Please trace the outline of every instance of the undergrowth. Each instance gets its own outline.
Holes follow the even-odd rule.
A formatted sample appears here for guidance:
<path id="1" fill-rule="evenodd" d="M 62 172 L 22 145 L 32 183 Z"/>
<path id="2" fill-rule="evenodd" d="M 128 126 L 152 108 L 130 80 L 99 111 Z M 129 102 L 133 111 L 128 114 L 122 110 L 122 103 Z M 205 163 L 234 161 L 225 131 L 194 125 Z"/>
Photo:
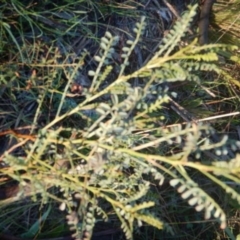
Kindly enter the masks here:
<path id="1" fill-rule="evenodd" d="M 69 3 L 69 12 L 64 12 L 54 3 L 48 4 L 60 20 L 53 30 L 51 26 L 54 21 L 43 16 L 48 16 L 49 12 L 39 15 L 35 12 L 33 2 L 28 6 L 31 11 L 19 4 L 5 2 L 1 7 L 5 17 L 12 8 L 22 25 L 14 24 L 10 27 L 5 18 L 1 18 L 1 27 L 4 31 L 1 49 L 4 57 L 0 67 L 2 88 L 0 93 L 1 101 L 1 182 L 6 185 L 12 181 L 19 183 L 19 190 L 16 196 L 1 200 L 1 231 L 11 224 L 11 218 L 3 219 L 7 213 L 13 213 L 12 218 L 21 210 L 19 205 L 23 204 L 25 209 L 22 214 L 25 219 L 30 208 L 38 221 L 21 222 L 17 234 L 24 238 L 51 237 L 57 232 L 66 233 L 66 222 L 74 239 L 91 239 L 95 230 L 104 226 L 104 222 L 115 229 L 121 229 L 126 239 L 154 239 L 171 237 L 176 239 L 181 231 L 180 223 L 189 222 L 188 229 L 204 232 L 208 223 L 213 224 L 211 228 L 227 229 L 228 217 L 225 211 L 229 206 L 222 206 L 222 198 L 232 206 L 239 206 L 240 158 L 238 154 L 240 143 L 206 122 L 203 118 L 210 115 L 212 111 L 194 111 L 194 107 L 203 106 L 200 101 L 185 103 L 186 109 L 182 109 L 177 102 L 184 104 L 175 84 L 184 84 L 198 94 L 198 100 L 204 95 L 211 95 L 211 89 L 202 86 L 202 77 L 205 73 L 214 76 L 226 76 L 217 63 L 220 54 L 237 50 L 234 46 L 219 44 L 198 46 L 196 40 L 183 45 L 181 41 L 189 30 L 189 26 L 195 15 L 197 6 L 191 7 L 162 40 L 153 55 L 145 61 L 136 61 L 139 49 L 143 49 L 143 58 L 146 53 L 144 39 L 147 29 L 149 18 L 129 15 L 138 22 L 123 41 L 116 30 L 109 28 L 99 39 L 94 32 L 101 24 L 89 28 L 89 19 L 85 21 L 86 13 Z M 81 20 L 82 33 L 91 39 L 91 47 L 87 40 L 81 36 L 78 40 L 86 49 L 72 55 L 74 45 L 67 45 L 68 39 L 76 33 L 79 27 L 70 21 Z M 107 6 L 84 1 L 87 11 L 93 12 L 87 17 L 97 16 L 101 18 Z M 30 31 L 34 32 L 44 38 L 25 38 L 19 27 L 27 23 Z M 179 118 L 166 109 L 171 105 L 176 113 L 184 118 L 185 122 L 176 124 Z M 11 39 L 19 52 L 5 51 L 10 44 L 6 39 Z M 45 35 L 48 31 L 60 37 L 54 41 Z M 194 234 L 186 237 L 185 233 L 178 239 L 192 239 Z M 18 40 L 12 33 L 14 27 L 14 32 L 20 32 Z M 92 57 L 88 47 L 95 51 Z M 110 6 L 121 15 L 122 11 Z M 51 225 L 52 230 L 46 229 L 46 225 Z M 37 215 L 41 210 L 41 218 Z M 59 221 L 59 228 L 55 225 Z M 202 225 L 195 224 L 202 221 Z"/>

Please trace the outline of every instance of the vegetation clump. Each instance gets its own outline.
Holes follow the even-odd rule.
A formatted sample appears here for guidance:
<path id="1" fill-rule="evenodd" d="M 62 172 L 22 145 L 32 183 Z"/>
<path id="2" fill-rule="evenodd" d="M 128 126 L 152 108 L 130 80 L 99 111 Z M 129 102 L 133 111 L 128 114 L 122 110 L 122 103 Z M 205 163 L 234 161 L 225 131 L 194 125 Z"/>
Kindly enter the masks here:
<path id="1" fill-rule="evenodd" d="M 136 16 L 129 10 L 124 10 L 124 16 L 135 21 L 127 31 L 109 27 L 105 32 L 106 22 L 111 20 L 107 10 L 116 12 L 119 19 L 125 21 L 121 15 L 123 11 L 117 4 L 106 4 L 102 1 L 87 1 L 86 7 L 81 7 L 68 1 L 59 1 L 59 5 L 47 1 L 37 4 L 26 1 L 22 3 L 11 1 L 2 4 L 1 27 L 3 31 L 1 45 L 2 59 L 0 67 L 2 88 L 0 92 L 1 126 L 0 138 L 1 144 L 1 177 L 3 200 L 0 201 L 1 212 L 0 231 L 9 234 L 5 229 L 10 229 L 14 216 L 21 215 L 23 219 L 17 229 L 13 223 L 15 234 L 25 239 L 47 239 L 68 234 L 68 228 L 74 239 L 94 239 L 95 235 L 108 226 L 116 232 L 120 229 L 126 239 L 154 239 L 163 239 L 171 235 L 183 234 L 183 239 L 196 238 L 200 229 L 204 234 L 211 223 L 212 236 L 216 236 L 214 229 L 220 226 L 230 238 L 238 232 L 231 232 L 227 226 L 230 212 L 239 208 L 240 198 L 239 189 L 240 173 L 239 169 L 240 159 L 238 154 L 240 142 L 222 131 L 225 121 L 213 122 L 220 116 L 216 116 L 214 107 L 204 108 L 204 101 L 216 96 L 216 88 L 227 91 L 225 84 L 208 83 L 203 77 L 215 78 L 220 75 L 233 80 L 218 64 L 219 55 L 228 56 L 231 61 L 237 61 L 232 55 L 238 48 L 223 44 L 214 44 L 198 46 L 197 40 L 189 41 L 186 36 L 197 11 L 197 5 L 189 7 L 168 33 L 156 46 L 154 52 L 149 52 L 147 37 L 151 20 L 151 14 L 143 14 L 142 5 L 138 2 L 140 10 L 135 9 Z M 193 232 L 193 236 L 186 237 L 189 228 Z M 9 49 L 9 39 L 14 44 L 14 49 Z M 180 225 L 184 222 L 188 222 L 182 231 Z M 184 102 L 184 98 L 191 100 L 191 104 Z M 11 186 L 15 188 L 14 194 L 10 193 Z M 185 86 L 178 91 L 178 84 Z M 202 225 L 193 223 L 202 220 Z M 92 23 L 91 18 L 100 20 Z M 28 218 L 28 213 L 32 214 L 33 218 Z M 10 13 L 11 19 L 7 19 Z"/>

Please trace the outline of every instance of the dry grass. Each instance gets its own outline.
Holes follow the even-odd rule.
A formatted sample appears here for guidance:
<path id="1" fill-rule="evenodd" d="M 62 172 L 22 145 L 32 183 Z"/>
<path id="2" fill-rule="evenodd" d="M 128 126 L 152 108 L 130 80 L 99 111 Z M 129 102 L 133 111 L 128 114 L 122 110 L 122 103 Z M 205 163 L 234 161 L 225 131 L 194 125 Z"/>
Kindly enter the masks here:
<path id="1" fill-rule="evenodd" d="M 37 3 L 26 1 L 6 1 L 0 5 L 0 24 L 2 33 L 0 41 L 1 62 L 0 67 L 0 160 L 6 151 L 15 156 L 21 156 L 28 151 L 26 143 L 32 143 L 38 130 L 50 123 L 57 115 L 70 111 L 82 101 L 81 90 L 74 88 L 79 86 L 88 89 L 90 80 L 87 72 L 96 67 L 93 57 L 99 53 L 99 40 L 107 30 L 120 38 L 113 60 L 116 67 L 121 64 L 122 47 L 126 41 L 134 39 L 133 27 L 142 15 L 146 16 L 146 31 L 142 37 L 141 44 L 138 44 L 130 58 L 130 65 L 126 68 L 126 73 L 131 73 L 143 66 L 154 54 L 162 39 L 177 19 L 171 9 L 158 1 L 81 1 L 77 3 L 66 1 L 44 1 Z M 239 115 L 235 115 L 239 110 L 239 62 L 228 60 L 221 65 L 229 76 L 217 76 L 212 73 L 201 75 L 202 82 L 200 86 L 192 82 L 180 82 L 169 84 L 169 88 L 178 93 L 177 106 L 172 103 L 166 105 L 163 112 L 167 120 L 164 124 L 168 125 L 178 123 L 183 123 L 190 119 L 203 119 L 212 117 L 209 121 L 220 134 L 229 133 L 235 140 L 240 140 L 239 125 Z M 202 216 L 193 210 L 167 185 L 160 187 L 153 186 L 157 195 L 149 196 L 149 200 L 159 201 L 162 209 L 155 209 L 156 215 L 160 216 L 166 224 L 167 231 L 161 231 L 148 227 L 144 227 L 136 232 L 136 239 L 231 239 L 239 233 L 239 205 L 232 201 L 230 206 L 225 204 L 229 199 L 223 196 L 224 192 L 208 186 L 208 182 L 199 182 L 220 201 L 223 207 L 227 211 L 229 227 L 225 232 L 218 229 L 217 224 L 212 221 L 202 220 Z M 45 206 L 41 201 L 34 203 L 27 198 L 22 203 L 15 203 L 6 207 L 0 204 L 1 211 L 0 218 L 0 231 L 4 233 L 19 236 L 23 239 L 35 237 L 39 239 L 49 239 L 68 234 L 64 215 L 59 211 L 55 200 Z M 95 235 L 96 239 L 105 236 L 109 240 L 113 234 L 115 239 L 123 239 L 116 228 L 116 219 L 114 214 L 107 224 L 100 223 L 96 225 Z M 76 129 L 84 128 L 88 124 L 88 119 L 78 112 L 55 125 L 56 128 L 60 127 Z M 70 67 L 81 66 L 81 70 L 67 94 L 67 98 L 59 113 L 59 106 L 68 78 L 66 74 Z M 2 165 L 0 183 L 10 185 L 12 181 L 5 173 Z M 106 86 L 116 79 L 119 71 L 118 67 L 107 77 Z M 179 15 L 186 7 L 178 1 L 174 1 Z M 143 79 L 136 79 L 131 83 L 136 86 L 144 83 Z M 188 43 L 192 36 L 190 34 L 183 39 L 182 46 Z M 179 150 L 173 148 L 160 150 L 167 154 Z M 213 117 L 229 113 L 231 115 L 218 120 Z M 192 177 L 197 179 L 203 177 L 192 171 Z M 40 217 L 44 218 L 40 227 L 37 223 Z M 230 24 L 225 22 L 221 26 L 226 29 Z M 55 189 L 51 189 L 53 195 L 58 194 Z M 236 37 L 231 29 L 230 36 Z M 74 137 L 67 132 L 67 138 Z M 220 4 L 216 6 L 216 14 Z M 171 231 L 176 235 L 172 238 Z M 58 152 L 62 151 L 60 146 Z"/>

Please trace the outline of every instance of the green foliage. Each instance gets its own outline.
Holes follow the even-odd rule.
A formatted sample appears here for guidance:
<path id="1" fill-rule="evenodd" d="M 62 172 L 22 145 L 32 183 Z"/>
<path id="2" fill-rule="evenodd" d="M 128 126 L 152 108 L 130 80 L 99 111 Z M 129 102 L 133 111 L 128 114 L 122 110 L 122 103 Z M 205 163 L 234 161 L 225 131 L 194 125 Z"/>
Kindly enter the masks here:
<path id="1" fill-rule="evenodd" d="M 167 83 L 190 80 L 200 84 L 199 71 L 203 72 L 214 71 L 219 74 L 221 71 L 214 62 L 218 59 L 217 52 L 235 48 L 221 44 L 204 46 L 196 46 L 196 40 L 184 47 L 178 47 L 181 39 L 187 31 L 196 11 L 196 6 L 185 13 L 182 18 L 164 39 L 158 50 L 148 62 L 132 73 L 127 73 L 129 61 L 134 49 L 141 40 L 145 27 L 144 17 L 134 27 L 135 39 L 127 41 L 120 56 L 122 60 L 114 81 L 107 83 L 107 79 L 116 67 L 114 63 L 114 55 L 119 54 L 115 48 L 119 38 L 108 32 L 100 40 L 100 50 L 95 56 L 96 67 L 87 72 L 92 79 L 90 89 L 83 89 L 81 101 L 68 98 L 70 86 L 79 75 L 84 57 L 71 64 L 69 56 L 55 57 L 51 63 L 46 59 L 31 64 L 47 75 L 39 82 L 35 80 L 36 88 L 30 93 L 35 93 L 37 105 L 29 135 L 16 138 L 21 148 L 21 156 L 16 156 L 10 152 L 5 153 L 2 160 L 9 167 L 10 171 L 0 170 L 5 174 L 18 181 L 21 187 L 17 200 L 30 196 L 36 201 L 38 193 L 45 204 L 52 199 L 60 203 L 60 209 L 66 213 L 67 222 L 76 239 L 90 239 L 96 222 L 107 221 L 112 215 L 116 216 L 127 239 L 133 239 L 133 233 L 145 223 L 159 229 L 164 229 L 164 222 L 159 215 L 154 212 L 161 207 L 157 201 L 149 200 L 149 196 L 154 196 L 154 190 L 151 185 L 156 184 L 160 190 L 166 181 L 178 191 L 183 199 L 197 211 L 203 211 L 206 219 L 213 218 L 220 222 L 221 229 L 226 227 L 226 215 L 215 199 L 192 179 L 190 172 L 195 171 L 200 173 L 224 190 L 231 198 L 240 202 L 240 195 L 234 188 L 223 182 L 226 180 L 238 184 L 240 180 L 239 163 L 239 156 L 225 162 L 209 161 L 207 163 L 194 161 L 195 156 L 201 157 L 204 152 L 218 150 L 224 155 L 224 147 L 230 143 L 227 137 L 215 142 L 211 138 L 216 132 L 212 127 L 193 121 L 186 125 L 181 124 L 170 127 L 160 127 L 164 120 L 163 107 L 175 93 L 170 92 Z M 54 117 L 45 119 L 42 126 L 38 120 L 46 107 L 56 99 L 60 99 L 54 108 Z M 62 89 L 60 81 L 63 72 L 67 80 Z M 81 122 L 76 129 L 72 127 L 71 121 Z M 61 190 L 56 195 L 50 191 L 54 187 Z M 177 147 L 178 151 L 167 152 L 173 145 Z M 235 149 L 239 149 L 239 142 L 231 142 Z M 137 86 L 133 83 L 136 78 L 141 80 Z M 24 59 L 21 55 L 20 59 L 24 64 Z M 52 49 L 49 54 L 58 50 Z M 151 132 L 150 136 L 144 133 Z M 1 71 L 7 71 L 2 67 Z"/>

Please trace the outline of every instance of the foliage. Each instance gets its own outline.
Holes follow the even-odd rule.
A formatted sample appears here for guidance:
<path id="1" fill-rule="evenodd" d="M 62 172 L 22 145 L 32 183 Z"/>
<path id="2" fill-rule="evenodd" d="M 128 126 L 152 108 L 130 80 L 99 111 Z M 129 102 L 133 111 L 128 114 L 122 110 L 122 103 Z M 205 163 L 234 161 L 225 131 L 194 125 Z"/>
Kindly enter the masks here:
<path id="1" fill-rule="evenodd" d="M 239 27 L 238 29 L 239 21 L 239 14 L 240 2 L 239 0 L 235 0 L 230 2 L 228 1 L 222 0 L 215 3 L 213 10 L 212 25 L 214 25 L 217 27 L 214 29 L 212 29 L 212 36 L 216 42 L 217 38 L 220 38 L 222 42 L 229 43 L 239 46 Z"/>
<path id="2" fill-rule="evenodd" d="M 223 136 L 221 140 L 215 140 L 216 130 L 209 125 L 196 121 L 164 127 L 165 116 L 164 107 L 177 94 L 169 90 L 169 85 L 178 81 L 191 81 L 200 86 L 201 80 L 199 73 L 212 71 L 218 74 L 223 73 L 216 63 L 218 59 L 218 53 L 236 49 L 221 43 L 197 47 L 196 40 L 185 46 L 179 45 L 196 13 L 196 6 L 189 9 L 164 39 L 151 59 L 134 71 L 130 72 L 129 66 L 134 50 L 140 43 L 146 27 L 146 21 L 143 16 L 133 30 L 135 37 L 124 44 L 120 52 L 116 45 L 121 41 L 108 30 L 100 40 L 100 49 L 94 56 L 94 63 L 88 70 L 88 76 L 92 79 L 89 87 L 80 86 L 80 93 L 74 95 L 70 91 L 83 70 L 88 53 L 84 51 L 79 57 L 71 56 L 66 49 L 61 49 L 60 44 L 53 45 L 43 53 L 41 44 L 36 44 L 33 49 L 15 44 L 19 50 L 18 64 L 33 69 L 32 74 L 19 81 L 15 71 L 16 65 L 4 62 L 1 66 L 2 77 L 1 81 L 6 90 L 1 92 L 1 98 L 9 98 L 22 113 L 31 115 L 31 123 L 27 117 L 18 117 L 22 127 L 31 124 L 27 132 L 20 134 L 14 131 L 5 132 L 15 138 L 15 144 L 2 155 L 2 162 L 8 167 L 0 169 L 4 175 L 19 182 L 20 190 L 17 197 L 2 201 L 1 205 L 31 196 L 34 201 L 41 200 L 44 205 L 56 200 L 66 216 L 67 222 L 76 239 L 91 239 L 94 227 L 98 221 L 109 221 L 116 216 L 126 239 L 133 239 L 133 234 L 146 224 L 159 229 L 167 228 L 171 232 L 175 232 L 160 218 L 161 206 L 157 200 L 152 185 L 157 185 L 159 189 L 163 188 L 169 183 L 194 210 L 204 212 L 204 218 L 218 221 L 222 229 L 226 228 L 227 217 L 217 200 L 209 193 L 192 177 L 191 173 L 201 174 L 223 190 L 233 200 L 240 204 L 240 196 L 233 184 L 239 184 L 240 179 L 239 164 L 240 159 L 238 155 L 223 161 L 218 161 L 218 156 L 227 155 L 231 147 L 234 152 L 239 149 L 240 143 Z M 204 154 L 216 151 L 215 161 L 206 158 Z M 32 108 L 31 113 L 27 113 L 28 105 L 21 108 L 25 97 Z M 121 58 L 120 65 L 116 64 L 115 58 Z M 7 35 L 9 27 L 3 24 Z M 8 125 L 6 118 L 1 125 Z M 51 211 L 47 209 L 44 218 Z M 23 17 L 32 17 L 30 13 Z M 109 80 L 113 75 L 115 80 Z M 27 61 L 25 55 L 30 56 Z M 172 151 L 173 146 L 178 149 Z M 74 27 L 69 32 L 74 32 Z"/>

